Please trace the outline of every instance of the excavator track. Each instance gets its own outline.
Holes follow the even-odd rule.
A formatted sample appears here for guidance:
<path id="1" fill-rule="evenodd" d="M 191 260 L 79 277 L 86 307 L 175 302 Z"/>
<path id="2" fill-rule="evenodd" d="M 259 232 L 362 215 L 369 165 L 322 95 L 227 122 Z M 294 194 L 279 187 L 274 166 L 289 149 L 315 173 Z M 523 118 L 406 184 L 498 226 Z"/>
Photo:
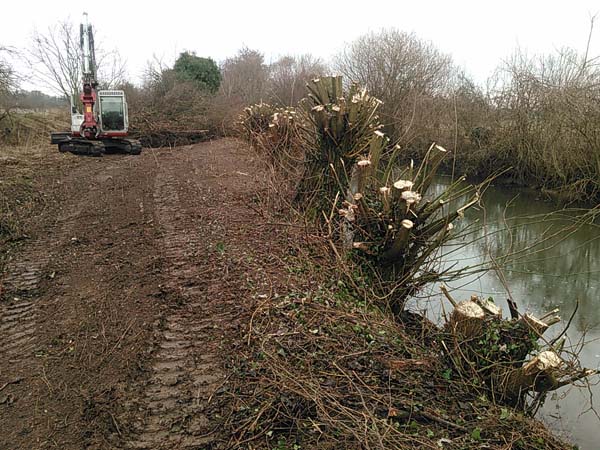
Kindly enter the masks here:
<path id="1" fill-rule="evenodd" d="M 140 155 L 142 146 L 139 140 L 126 138 L 108 138 L 96 140 L 92 140 L 81 138 L 77 138 L 61 132 L 61 133 L 52 133 L 51 144 L 57 144 L 60 152 L 68 152 L 79 155 L 96 156 L 101 156 L 106 153 L 122 153 L 134 155 Z"/>
<path id="2" fill-rule="evenodd" d="M 58 143 L 58 148 L 60 152 L 69 152 L 74 154 L 92 156 L 98 157 L 103 155 L 106 150 L 103 141 L 96 141 L 79 138 L 72 138 L 70 137 Z"/>
<path id="3" fill-rule="evenodd" d="M 113 138 L 109 139 L 103 139 L 102 141 L 105 147 L 107 152 L 124 153 L 134 155 L 140 155 L 142 148 L 142 146 L 139 140 L 126 138 Z"/>

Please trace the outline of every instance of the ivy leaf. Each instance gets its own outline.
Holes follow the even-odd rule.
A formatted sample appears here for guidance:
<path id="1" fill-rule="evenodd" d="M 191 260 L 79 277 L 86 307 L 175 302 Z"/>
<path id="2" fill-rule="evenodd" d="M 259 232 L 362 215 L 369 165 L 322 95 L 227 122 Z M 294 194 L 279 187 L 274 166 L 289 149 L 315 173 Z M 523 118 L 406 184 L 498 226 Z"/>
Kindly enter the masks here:
<path id="1" fill-rule="evenodd" d="M 481 438 L 481 432 L 482 430 L 478 427 L 477 427 L 472 431 L 471 436 L 471 438 L 475 440 L 480 440 Z"/>

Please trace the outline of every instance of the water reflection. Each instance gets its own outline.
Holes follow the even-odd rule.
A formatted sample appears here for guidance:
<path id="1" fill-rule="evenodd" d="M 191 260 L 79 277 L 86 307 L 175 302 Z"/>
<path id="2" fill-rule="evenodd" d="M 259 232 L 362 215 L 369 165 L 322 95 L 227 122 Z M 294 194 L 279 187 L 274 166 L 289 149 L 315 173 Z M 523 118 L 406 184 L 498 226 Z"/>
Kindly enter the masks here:
<path id="1" fill-rule="evenodd" d="M 484 193 L 484 208 L 469 210 L 458 229 L 470 233 L 457 243 L 447 248 L 443 265 L 474 266 L 495 261 L 501 266 L 508 286 L 520 309 L 542 314 L 556 307 L 560 308 L 561 315 L 566 321 L 578 305 L 568 336 L 573 344 L 579 342 L 584 334 L 589 344 L 582 350 L 581 359 L 584 366 L 598 368 L 600 356 L 600 225 L 592 221 L 580 211 L 570 210 L 555 212 L 551 204 L 545 203 L 534 194 L 492 187 Z M 547 402 L 540 414 L 557 431 L 566 434 L 583 449 L 598 449 L 596 429 L 600 426 L 600 419 L 590 410 L 590 394 L 587 389 L 572 388 L 570 393 L 563 398 L 568 390 L 564 389 Z M 485 296 L 492 296 L 504 311 L 509 311 L 505 300 L 508 293 L 494 272 L 483 274 L 474 274 L 451 284 L 455 298 L 464 299 L 474 293 Z M 438 318 L 450 307 L 439 294 L 439 286 L 433 286 L 414 301 L 419 309 L 427 308 L 432 319 Z M 440 178 L 431 190 L 438 193 L 450 184 L 450 178 Z M 592 386 L 591 391 L 596 398 L 600 398 L 600 386 Z M 559 326 L 554 333 L 561 331 Z"/>

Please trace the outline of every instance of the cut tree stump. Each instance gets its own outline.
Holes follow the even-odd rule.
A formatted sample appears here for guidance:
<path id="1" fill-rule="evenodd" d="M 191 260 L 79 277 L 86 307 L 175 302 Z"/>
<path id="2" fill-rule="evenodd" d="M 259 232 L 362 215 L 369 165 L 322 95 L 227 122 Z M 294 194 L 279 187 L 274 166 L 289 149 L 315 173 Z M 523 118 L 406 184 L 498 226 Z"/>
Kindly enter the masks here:
<path id="1" fill-rule="evenodd" d="M 382 255 L 382 259 L 389 261 L 393 261 L 399 258 L 404 252 L 409 242 L 410 231 L 414 227 L 414 223 L 408 219 L 403 219 L 400 225 L 400 228 L 397 233 L 394 241 L 390 249 Z"/>
<path id="2" fill-rule="evenodd" d="M 483 299 L 474 295 L 471 297 L 471 301 L 476 302 L 483 310 L 486 315 L 500 319 L 502 318 L 502 309 L 490 300 Z"/>
<path id="3" fill-rule="evenodd" d="M 470 300 L 459 302 L 452 312 L 448 324 L 450 330 L 456 337 L 464 339 L 471 339 L 477 337 L 482 333 L 485 316 L 484 310 L 476 303 Z"/>
<path id="4" fill-rule="evenodd" d="M 519 401 L 524 393 L 531 391 L 535 391 L 540 392 L 553 390 L 559 387 L 560 369 L 563 364 L 561 359 L 554 351 L 543 351 L 519 368 L 513 368 L 498 372 L 493 376 L 496 391 L 500 393 L 503 400 L 508 400 L 514 402 Z"/>
<path id="5" fill-rule="evenodd" d="M 541 336 L 550 326 L 559 322 L 561 317 L 557 316 L 551 317 L 545 320 L 539 319 L 529 313 L 524 313 L 519 320 L 523 325 L 534 331 L 537 335 Z"/>

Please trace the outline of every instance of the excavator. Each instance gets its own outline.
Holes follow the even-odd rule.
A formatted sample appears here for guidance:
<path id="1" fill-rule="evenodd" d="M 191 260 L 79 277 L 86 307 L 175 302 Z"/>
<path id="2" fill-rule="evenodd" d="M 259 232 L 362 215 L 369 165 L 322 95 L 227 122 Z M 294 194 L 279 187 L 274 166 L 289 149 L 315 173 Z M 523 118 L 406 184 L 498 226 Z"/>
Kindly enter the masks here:
<path id="1" fill-rule="evenodd" d="M 94 42 L 92 26 L 88 22 L 87 14 L 84 12 L 84 20 L 80 27 L 80 44 L 82 64 L 82 76 L 83 88 L 78 101 L 75 94 L 70 96 L 71 115 L 71 131 L 51 132 L 51 144 L 58 144 L 58 151 L 91 156 L 101 156 L 106 152 L 124 153 L 139 155 L 143 149 L 139 140 L 128 138 L 128 111 L 125 93 L 121 90 L 98 90 Z M 77 108 L 82 106 L 82 112 Z"/>

